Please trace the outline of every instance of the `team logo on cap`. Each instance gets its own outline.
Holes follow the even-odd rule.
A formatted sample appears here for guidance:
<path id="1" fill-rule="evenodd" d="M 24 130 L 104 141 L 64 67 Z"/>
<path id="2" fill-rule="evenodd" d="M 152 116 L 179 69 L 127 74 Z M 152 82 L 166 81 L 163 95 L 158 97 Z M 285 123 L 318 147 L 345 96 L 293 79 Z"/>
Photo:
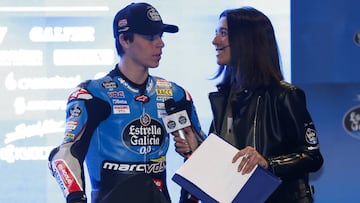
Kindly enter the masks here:
<path id="1" fill-rule="evenodd" d="M 155 8 L 151 7 L 148 11 L 147 14 L 148 18 L 153 21 L 160 21 L 162 20 L 160 15 Z"/>
<path id="2" fill-rule="evenodd" d="M 129 29 L 127 19 L 121 19 L 120 21 L 119 19 L 118 25 L 119 29 L 118 32 L 128 31 L 127 30 Z"/>

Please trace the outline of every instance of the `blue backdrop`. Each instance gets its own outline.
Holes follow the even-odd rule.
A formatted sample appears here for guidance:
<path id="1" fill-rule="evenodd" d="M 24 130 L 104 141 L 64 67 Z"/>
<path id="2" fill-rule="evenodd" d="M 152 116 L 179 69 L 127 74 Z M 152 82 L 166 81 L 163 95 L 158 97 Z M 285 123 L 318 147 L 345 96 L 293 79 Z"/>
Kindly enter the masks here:
<path id="1" fill-rule="evenodd" d="M 360 47 L 356 41 L 360 28 L 360 0 L 320 0 L 316 1 L 304 0 L 299 1 L 293 0 L 291 4 L 291 18 L 292 82 L 301 87 L 306 91 L 308 106 L 317 127 L 322 151 L 325 160 L 323 168 L 318 172 L 311 175 L 311 180 L 315 187 L 315 202 L 326 203 L 331 202 L 342 202 L 351 203 L 360 202 L 360 177 L 359 173 L 360 163 L 360 63 Z"/>

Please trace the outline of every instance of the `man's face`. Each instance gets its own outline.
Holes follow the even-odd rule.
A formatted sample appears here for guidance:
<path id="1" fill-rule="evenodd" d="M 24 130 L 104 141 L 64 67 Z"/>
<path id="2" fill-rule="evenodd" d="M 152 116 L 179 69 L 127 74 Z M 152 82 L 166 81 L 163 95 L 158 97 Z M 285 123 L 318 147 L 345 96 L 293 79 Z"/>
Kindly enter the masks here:
<path id="1" fill-rule="evenodd" d="M 133 62 L 145 67 L 155 68 L 155 67 L 159 66 L 160 58 L 161 60 L 162 48 L 164 47 L 164 43 L 162 39 L 162 32 L 161 34 L 153 35 L 146 35 L 134 34 L 134 39 L 127 49 L 126 52 L 127 55 L 132 58 Z"/>

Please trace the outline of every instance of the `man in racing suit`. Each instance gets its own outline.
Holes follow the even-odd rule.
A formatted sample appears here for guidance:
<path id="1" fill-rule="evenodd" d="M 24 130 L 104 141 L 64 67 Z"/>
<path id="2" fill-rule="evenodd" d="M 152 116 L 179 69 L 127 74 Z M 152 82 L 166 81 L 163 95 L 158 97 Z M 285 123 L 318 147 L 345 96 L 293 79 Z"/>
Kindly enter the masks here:
<path id="1" fill-rule="evenodd" d="M 66 124 L 65 137 L 61 145 L 54 149 L 49 156 L 49 166 L 52 173 L 62 190 L 67 202 L 86 202 L 84 174 L 84 161 L 85 159 L 92 187 L 92 203 L 113 203 L 117 202 L 132 203 L 153 203 L 171 202 L 167 188 L 166 179 L 166 155 L 169 144 L 169 135 L 166 131 L 161 118 L 166 114 L 164 102 L 168 99 L 172 99 L 186 106 L 192 126 L 186 129 L 188 146 L 187 151 L 194 151 L 204 138 L 191 97 L 183 88 L 174 83 L 158 77 L 149 75 L 148 68 L 156 68 L 159 64 L 161 50 L 164 46 L 161 36 L 163 32 L 175 33 L 179 30 L 177 26 L 164 24 L 153 6 L 143 3 L 133 3 L 118 12 L 114 19 L 114 34 L 117 50 L 121 61 L 105 77 L 95 80 L 89 80 L 81 83 L 69 97 L 66 112 Z M 182 197 L 186 202 L 188 198 Z"/>

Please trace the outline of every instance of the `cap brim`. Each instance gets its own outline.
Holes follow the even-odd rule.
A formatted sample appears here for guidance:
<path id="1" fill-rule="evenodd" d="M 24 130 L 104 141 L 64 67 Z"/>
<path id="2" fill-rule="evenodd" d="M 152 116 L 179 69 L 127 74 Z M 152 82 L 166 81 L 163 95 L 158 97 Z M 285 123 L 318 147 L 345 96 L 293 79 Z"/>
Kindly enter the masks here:
<path id="1" fill-rule="evenodd" d="M 178 26 L 174 25 L 166 24 L 164 24 L 163 28 L 163 32 L 173 33 L 177 33 L 179 30 Z"/>

